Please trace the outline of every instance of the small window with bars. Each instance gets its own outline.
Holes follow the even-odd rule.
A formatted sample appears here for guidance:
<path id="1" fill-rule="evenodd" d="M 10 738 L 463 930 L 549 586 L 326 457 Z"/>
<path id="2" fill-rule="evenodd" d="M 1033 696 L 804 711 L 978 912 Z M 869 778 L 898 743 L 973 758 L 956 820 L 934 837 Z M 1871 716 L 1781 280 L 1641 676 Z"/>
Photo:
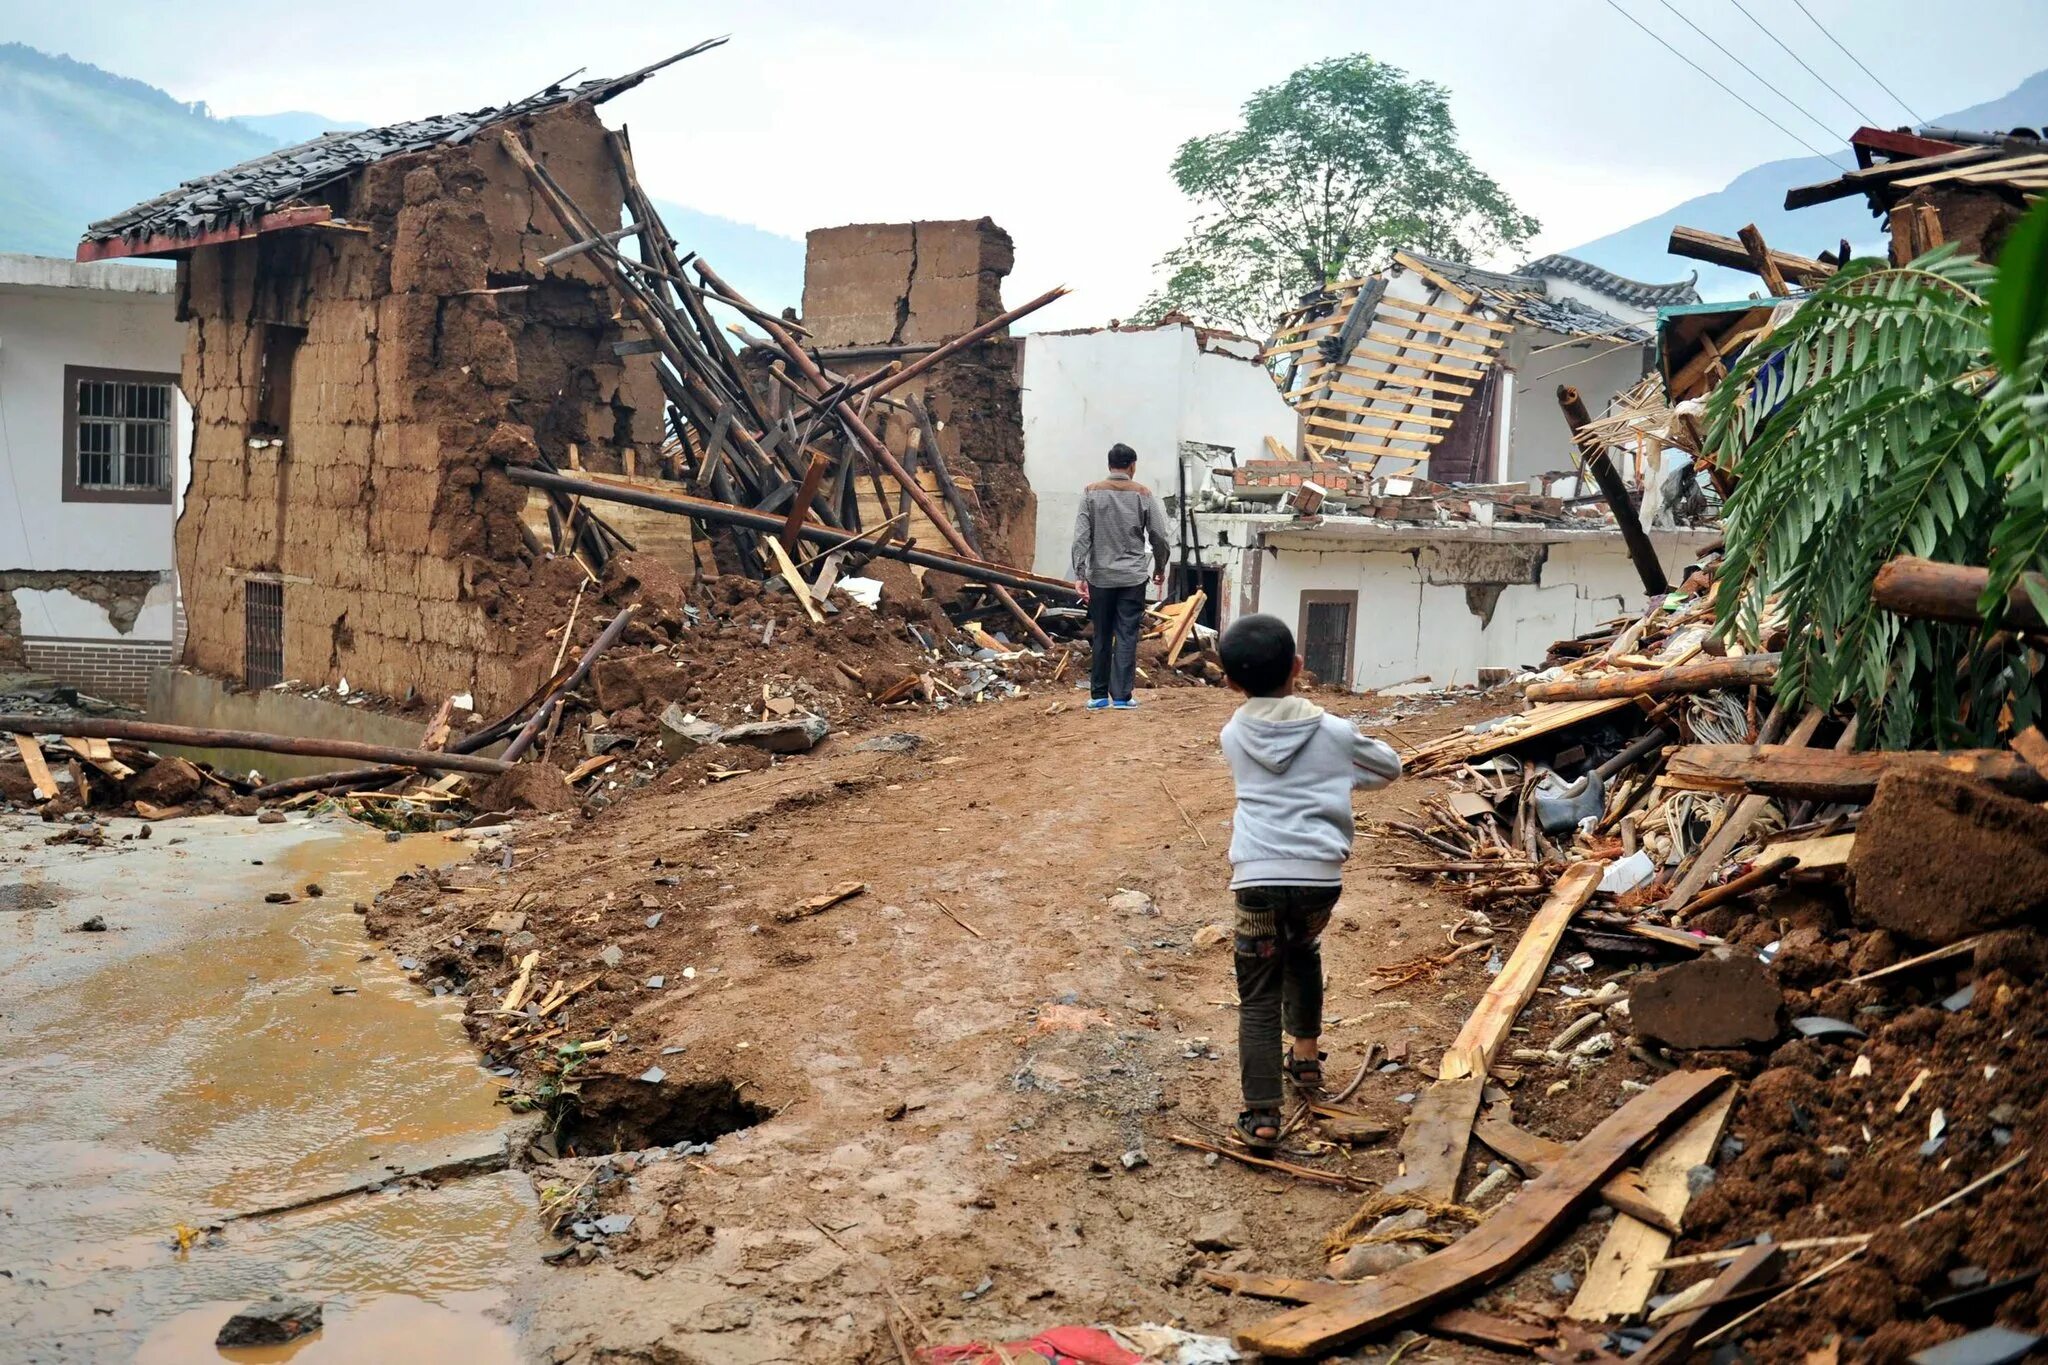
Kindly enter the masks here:
<path id="1" fill-rule="evenodd" d="M 170 376 L 67 367 L 67 434 L 65 494 L 75 500 L 170 501 L 174 451 L 175 384 Z"/>
<path id="2" fill-rule="evenodd" d="M 270 687 L 283 681 L 283 646 L 284 624 L 283 586 L 281 582 L 250 579 L 245 581 L 245 651 L 244 684 L 251 689 Z"/>

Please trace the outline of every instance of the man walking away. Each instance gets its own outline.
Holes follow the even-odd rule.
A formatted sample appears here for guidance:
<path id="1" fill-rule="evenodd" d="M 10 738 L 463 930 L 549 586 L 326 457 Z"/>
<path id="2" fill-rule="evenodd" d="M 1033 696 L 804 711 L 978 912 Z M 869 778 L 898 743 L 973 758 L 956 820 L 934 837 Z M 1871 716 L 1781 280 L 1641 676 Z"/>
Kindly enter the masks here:
<path id="1" fill-rule="evenodd" d="M 1109 477 L 1086 487 L 1077 515 L 1071 561 L 1076 588 L 1090 611 L 1093 633 L 1090 710 L 1131 709 L 1138 705 L 1132 698 L 1135 683 L 1137 642 L 1142 626 L 1148 576 L 1156 588 L 1162 586 L 1171 549 L 1165 533 L 1166 513 L 1157 496 L 1133 478 L 1137 455 L 1130 447 L 1119 442 L 1108 451 Z"/>

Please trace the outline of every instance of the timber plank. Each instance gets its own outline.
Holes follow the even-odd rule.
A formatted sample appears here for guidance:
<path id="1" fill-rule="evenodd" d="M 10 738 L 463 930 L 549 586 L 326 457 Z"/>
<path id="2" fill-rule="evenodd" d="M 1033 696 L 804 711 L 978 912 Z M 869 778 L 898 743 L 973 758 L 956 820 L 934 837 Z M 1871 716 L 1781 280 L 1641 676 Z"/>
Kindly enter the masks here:
<path id="1" fill-rule="evenodd" d="M 1502 971 L 1491 981 L 1481 1002 L 1444 1055 L 1439 1070 L 1440 1081 L 1475 1075 L 1483 1078 L 1493 1058 L 1507 1038 L 1513 1022 L 1541 982 L 1564 928 L 1595 892 L 1605 867 L 1601 862 L 1587 861 L 1574 864 L 1557 879 L 1545 904 L 1533 916 Z"/>
<path id="2" fill-rule="evenodd" d="M 1471 1135 L 1522 1172 L 1524 1178 L 1535 1179 L 1569 1150 L 1567 1145 L 1518 1128 L 1509 1118 L 1500 1116 L 1485 1110 L 1473 1125 Z M 1643 1187 L 1641 1177 L 1632 1171 L 1622 1171 L 1606 1182 L 1601 1189 L 1602 1200 L 1615 1210 L 1675 1233 L 1679 1229 L 1676 1220 L 1663 1214 Z"/>
<path id="3" fill-rule="evenodd" d="M 1566 1315 L 1584 1322 L 1633 1317 L 1644 1310 L 1662 1272 L 1656 1266 L 1669 1253 L 1673 1232 L 1627 1214 L 1618 1215 L 1607 1232 Z M 1711 1162 L 1732 1108 L 1735 1093 L 1732 1085 L 1653 1149 L 1642 1168 L 1641 1184 L 1648 1197 L 1674 1226 L 1681 1221 L 1691 1196 L 1687 1174 L 1693 1167 Z"/>
<path id="4" fill-rule="evenodd" d="M 45 801 L 55 798 L 59 792 L 47 765 L 40 744 L 33 736 L 22 733 L 14 733 L 11 737 L 30 776 L 37 799 Z"/>
<path id="5" fill-rule="evenodd" d="M 2018 754 L 2003 750 L 1837 752 L 1780 745 L 1707 744 L 1682 746 L 1671 752 L 1664 775 L 1667 785 L 1685 789 L 1751 793 L 1832 803 L 1868 803 L 1881 776 L 1889 771 L 1944 770 L 1987 783 L 2014 795 L 2036 800 L 2048 795 L 2048 781 Z"/>
<path id="6" fill-rule="evenodd" d="M 1484 1088 L 1484 1076 L 1474 1075 L 1432 1083 L 1412 1105 L 1400 1145 L 1402 1172 L 1383 1187 L 1386 1194 L 1414 1194 L 1440 1202 L 1453 1201 Z"/>
<path id="7" fill-rule="evenodd" d="M 1536 1347 L 1556 1339 L 1554 1329 L 1466 1309 L 1454 1309 L 1439 1313 L 1423 1322 L 1420 1329 L 1429 1334 L 1519 1353 L 1533 1353 Z M 1319 1303 L 1345 1294 L 1353 1286 L 1337 1280 L 1305 1279 L 1207 1269 L 1196 1272 L 1201 1282 L 1237 1295 L 1294 1303 Z"/>
<path id="8" fill-rule="evenodd" d="M 1430 1309 L 1499 1281 L 1532 1256 L 1604 1182 L 1626 1166 L 1637 1151 L 1698 1109 L 1729 1079 L 1725 1070 L 1670 1072 L 1603 1121 L 1548 1170 L 1453 1245 L 1363 1283 L 1348 1292 L 1257 1322 L 1237 1335 L 1237 1345 L 1283 1358 L 1305 1358 L 1325 1353 L 1426 1314 Z"/>

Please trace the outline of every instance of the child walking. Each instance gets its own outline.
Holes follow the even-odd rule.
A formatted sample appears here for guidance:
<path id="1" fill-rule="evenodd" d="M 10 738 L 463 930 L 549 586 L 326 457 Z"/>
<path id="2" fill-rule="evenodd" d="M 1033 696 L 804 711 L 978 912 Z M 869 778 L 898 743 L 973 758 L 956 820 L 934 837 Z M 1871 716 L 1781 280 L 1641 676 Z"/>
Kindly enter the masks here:
<path id="1" fill-rule="evenodd" d="M 1291 691 L 1302 667 L 1290 629 L 1274 615 L 1241 617 L 1225 631 L 1217 648 L 1229 685 L 1248 698 L 1221 730 L 1220 745 L 1233 774 L 1237 797 L 1229 855 L 1236 904 L 1235 965 L 1240 1004 L 1239 1047 L 1244 1110 L 1236 1121 L 1239 1136 L 1249 1148 L 1269 1151 L 1279 1142 L 1284 1075 L 1310 1095 L 1322 1088 L 1321 1024 L 1323 985 L 1319 938 L 1341 893 L 1342 871 L 1353 841 L 1352 790 L 1382 788 L 1401 775 L 1401 759 L 1391 747 Z M 1282 1027 L 1294 1040 L 1283 1062 Z"/>

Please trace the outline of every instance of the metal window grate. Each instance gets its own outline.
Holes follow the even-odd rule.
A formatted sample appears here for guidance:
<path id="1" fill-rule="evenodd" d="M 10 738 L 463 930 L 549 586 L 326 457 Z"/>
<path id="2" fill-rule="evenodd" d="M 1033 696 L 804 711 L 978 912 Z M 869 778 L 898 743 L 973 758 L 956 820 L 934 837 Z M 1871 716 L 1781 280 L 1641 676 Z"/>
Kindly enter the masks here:
<path id="1" fill-rule="evenodd" d="M 1305 627 L 1302 648 L 1305 667 L 1325 684 L 1342 685 L 1348 682 L 1348 662 L 1350 654 L 1350 603 L 1345 601 L 1305 603 Z"/>
<path id="2" fill-rule="evenodd" d="M 270 687 L 283 681 L 283 640 L 284 620 L 282 583 L 249 579 L 245 584 L 245 623 L 244 682 L 250 688 Z"/>
<path id="3" fill-rule="evenodd" d="M 81 488 L 161 491 L 170 488 L 172 385 L 95 378 L 76 381 L 76 484 Z"/>

